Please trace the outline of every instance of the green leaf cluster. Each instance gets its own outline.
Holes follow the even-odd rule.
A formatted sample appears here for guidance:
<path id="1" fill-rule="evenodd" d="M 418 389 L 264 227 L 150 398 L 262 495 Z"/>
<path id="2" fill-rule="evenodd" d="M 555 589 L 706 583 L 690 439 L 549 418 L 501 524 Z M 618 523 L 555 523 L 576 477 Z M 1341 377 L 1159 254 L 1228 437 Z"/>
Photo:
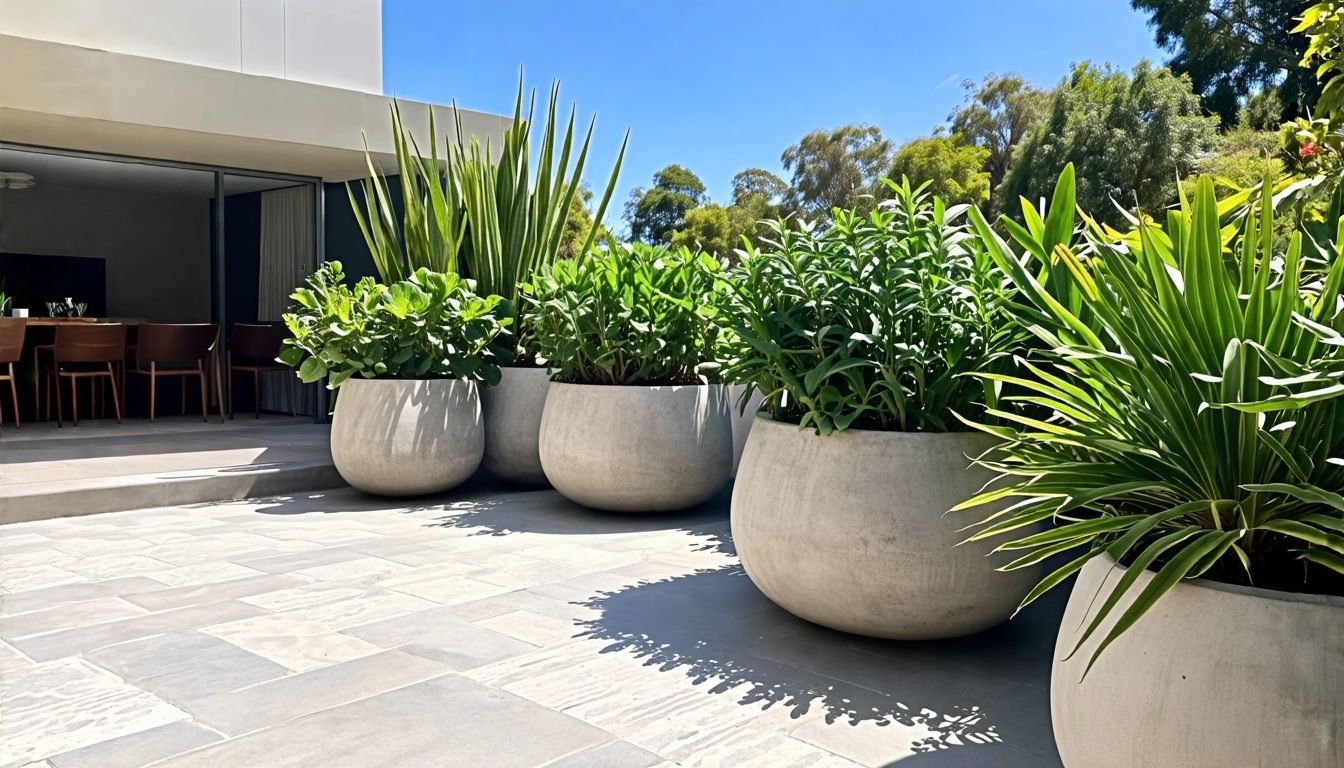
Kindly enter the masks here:
<path id="1" fill-rule="evenodd" d="M 333 390 L 351 376 L 386 379 L 463 378 L 493 386 L 500 378 L 495 342 L 512 319 L 496 317 L 500 296 L 477 297 L 470 281 L 458 275 L 418 269 L 406 279 L 384 286 L 368 276 L 351 285 L 346 282 L 340 261 L 325 262 L 291 298 L 297 306 L 283 317 L 290 334 L 278 361 L 298 369 L 299 378 L 307 384 L 325 379 Z"/>
<path id="2" fill-rule="evenodd" d="M 635 243 L 627 246 L 611 243 L 605 251 L 593 251 L 577 259 L 562 261 L 540 271 L 524 292 L 523 332 L 531 334 L 541 362 L 550 367 L 553 380 L 572 383 L 616 385 L 699 384 L 702 380 L 698 369 L 709 360 L 715 334 L 713 298 L 721 282 L 720 264 L 706 253 Z"/>
<path id="3" fill-rule="evenodd" d="M 803 223 L 774 222 L 765 247 L 749 250 L 720 298 L 721 338 L 717 353 L 724 380 L 745 383 L 764 394 L 764 408 L 775 420 L 794 422 L 823 434 L 850 428 L 939 432 L 965 429 L 953 414 L 990 417 L 997 390 L 965 374 L 996 370 L 1008 364 L 1027 336 L 1004 309 L 1013 296 L 1002 272 L 996 269 L 963 222 L 966 206 L 947 207 L 939 198 L 905 180 L 886 183 L 892 196 L 869 214 L 836 209 L 832 225 L 822 232 Z"/>
<path id="4" fill-rule="evenodd" d="M 361 182 L 364 195 L 358 196 L 348 187 L 352 208 L 383 283 L 405 280 L 421 267 L 439 273 L 461 272 L 473 280 L 481 294 L 503 297 L 496 314 L 512 318 L 517 304 L 519 287 L 540 267 L 554 261 L 563 249 L 585 251 L 592 247 L 611 198 L 628 141 L 628 131 L 594 214 L 586 218 L 583 233 L 572 233 L 573 210 L 585 201 L 581 180 L 586 165 L 596 117 L 580 136 L 573 107 L 563 124 L 558 108 L 559 82 L 553 82 L 544 117 L 538 115 L 535 90 L 525 104 L 524 83 L 520 77 L 512 122 L 505 128 L 499 148 L 465 132 L 454 102 L 455 131 L 441 159 L 433 109 L 429 115 L 430 155 L 425 157 L 402 122 L 398 104 L 392 106 L 392 129 L 396 167 L 395 177 L 382 176 L 365 147 L 369 176 Z M 389 185 L 399 184 L 402 204 L 396 205 Z M 533 355 L 522 348 L 516 352 L 525 360 Z M 539 138 L 536 155 L 532 156 L 534 138 Z"/>
<path id="5" fill-rule="evenodd" d="M 1344 432 L 1344 259 L 1295 233 L 1281 259 L 1273 246 L 1272 190 L 1264 184 L 1254 213 L 1224 225 L 1212 178 L 1207 178 L 1160 223 L 1144 219 L 1122 235 L 1089 222 L 1076 245 L 1052 235 L 1053 248 L 1015 248 L 1000 237 L 983 217 L 973 213 L 974 225 L 998 267 L 1008 274 L 1024 298 L 1013 306 L 1019 322 L 1041 340 L 1019 376 L 981 372 L 977 377 L 1019 389 L 1005 399 L 1029 402 L 1054 414 L 1041 420 L 1005 410 L 1006 425 L 979 426 L 1004 441 L 980 461 L 1002 475 L 1000 482 L 958 508 L 992 505 L 971 538 L 1010 537 L 999 549 L 1020 555 L 1006 569 L 1025 567 L 1071 551 L 1073 558 L 1050 574 L 1027 596 L 1024 605 L 1065 580 L 1092 558 L 1106 555 L 1130 568 L 1098 598 L 1101 607 L 1078 645 L 1099 632 L 1107 615 L 1116 621 L 1098 640 L 1097 655 L 1180 580 L 1204 576 L 1222 581 L 1293 591 L 1344 591 Z M 1073 178 L 1066 171 L 1045 222 L 1073 220 Z M 1158 574 L 1144 587 L 1136 579 L 1144 568 Z M 1036 524 L 1049 519 L 1055 527 L 1034 533 Z M 1033 235 L 1016 232 L 1019 243 Z"/>

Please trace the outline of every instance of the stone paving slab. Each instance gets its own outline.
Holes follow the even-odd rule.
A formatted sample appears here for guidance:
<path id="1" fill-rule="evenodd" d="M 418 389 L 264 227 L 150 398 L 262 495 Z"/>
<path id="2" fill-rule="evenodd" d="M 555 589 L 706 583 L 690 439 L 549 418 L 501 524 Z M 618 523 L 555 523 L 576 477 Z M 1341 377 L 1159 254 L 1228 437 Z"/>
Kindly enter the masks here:
<path id="1" fill-rule="evenodd" d="M 975 637 L 940 643 L 896 643 L 844 635 L 802 622 L 774 606 L 755 589 L 736 560 L 729 531 L 726 493 L 699 511 L 657 516 L 603 515 L 578 508 L 550 492 L 510 493 L 478 486 L 442 498 L 395 503 L 343 490 L 202 505 L 169 507 L 0 525 L 0 767 L 38 766 L 438 766 L 832 768 L 1051 768 L 1059 765 L 1049 727 L 1048 675 L 1061 600 L 1046 600 L 1012 623 Z"/>

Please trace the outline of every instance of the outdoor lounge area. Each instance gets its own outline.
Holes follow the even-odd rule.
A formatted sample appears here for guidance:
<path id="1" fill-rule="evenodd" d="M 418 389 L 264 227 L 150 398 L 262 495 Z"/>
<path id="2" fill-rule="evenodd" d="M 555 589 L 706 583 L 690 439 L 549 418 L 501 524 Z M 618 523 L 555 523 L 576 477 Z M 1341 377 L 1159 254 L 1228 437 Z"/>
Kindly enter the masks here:
<path id="1" fill-rule="evenodd" d="M 0 768 L 1344 768 L 1344 0 L 1050 0 L 958 6 L 883 0 L 739 2 L 459 3 L 403 0 L 0 0 L 0 673 Z"/>
<path id="2" fill-rule="evenodd" d="M 102 766 L 302 766 L 313 765 L 666 766 L 1042 768 L 1059 765 L 1050 732 L 1048 675 L 1061 602 L 1050 600 L 994 631 L 950 643 L 903 643 L 840 635 L 792 617 L 763 597 L 741 571 L 729 530 L 726 493 L 695 511 L 653 518 L 607 515 L 584 510 L 551 492 L 506 492 L 485 487 L 403 505 L 339 491 L 41 521 L 0 527 L 4 617 L 0 617 L 1 765 Z"/>

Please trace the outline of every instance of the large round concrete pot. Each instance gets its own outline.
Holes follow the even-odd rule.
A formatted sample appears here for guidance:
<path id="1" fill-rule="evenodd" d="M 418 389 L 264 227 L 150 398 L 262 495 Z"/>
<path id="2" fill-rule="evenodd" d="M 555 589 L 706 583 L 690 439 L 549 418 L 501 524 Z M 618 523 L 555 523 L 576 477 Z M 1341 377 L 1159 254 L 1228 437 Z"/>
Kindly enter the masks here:
<path id="1" fill-rule="evenodd" d="M 758 390 L 753 392 L 746 404 L 745 410 L 740 410 L 742 397 L 747 385 L 734 384 L 728 386 L 730 401 L 731 419 L 733 442 L 732 477 L 736 477 L 745 445 L 752 426 L 763 401 L 763 394 Z"/>
<path id="2" fill-rule="evenodd" d="M 1131 590 L 1094 636 L 1070 659 L 1063 662 L 1124 570 L 1103 555 L 1083 566 L 1073 590 L 1061 625 L 1051 683 L 1051 705 L 1055 740 L 1067 768 L 1224 768 L 1231 766 L 1307 766 L 1333 768 L 1344 766 L 1344 598 L 1267 591 L 1198 580 L 1177 584 L 1103 652 L 1085 678 L 1083 673 L 1096 645 L 1138 593 Z M 1131 589 L 1138 590 L 1150 582 L 1154 573 L 1145 571 Z"/>
<path id="3" fill-rule="evenodd" d="M 539 432 L 549 383 L 549 372 L 544 368 L 520 367 L 503 367 L 499 384 L 481 391 L 485 436 L 484 468 L 497 476 L 512 483 L 527 486 L 543 486 L 548 483 L 540 461 Z"/>
<path id="4" fill-rule="evenodd" d="M 333 461 L 342 478 L 353 487 L 372 494 L 392 496 L 422 495 L 447 490 L 468 479 L 480 465 L 485 445 L 477 383 L 455 379 L 403 380 L 350 378 L 339 387 L 330 438 Z"/>
<path id="5" fill-rule="evenodd" d="M 963 636 L 990 628 L 1007 619 L 1039 577 L 1033 568 L 1003 574 L 994 570 L 1009 558 L 991 554 L 992 543 L 959 544 L 968 535 L 962 530 L 974 518 L 947 510 L 975 494 L 992 475 L 971 465 L 966 456 L 977 456 L 992 443 L 980 433 L 934 434 L 850 430 L 825 436 L 759 415 L 747 441 L 732 498 L 731 521 L 733 539 L 746 572 L 766 596 L 798 617 L 838 630 L 875 637 L 913 640 Z"/>
<path id="6" fill-rule="evenodd" d="M 594 509 L 625 512 L 656 512 L 688 508 L 708 500 L 726 484 L 731 469 L 732 439 L 726 389 L 720 385 L 680 386 L 596 386 L 554 382 L 549 389 L 540 432 L 540 456 L 547 478 L 564 497 Z"/>

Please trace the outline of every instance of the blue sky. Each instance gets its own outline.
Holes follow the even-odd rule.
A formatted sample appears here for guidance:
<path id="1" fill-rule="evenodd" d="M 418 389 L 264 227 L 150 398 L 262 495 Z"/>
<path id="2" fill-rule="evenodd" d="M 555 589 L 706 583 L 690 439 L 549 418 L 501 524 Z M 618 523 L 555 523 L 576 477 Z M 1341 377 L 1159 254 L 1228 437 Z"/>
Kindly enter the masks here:
<path id="1" fill-rule="evenodd" d="M 384 0 L 384 90 L 391 95 L 501 113 L 511 112 L 520 64 L 530 85 L 545 90 L 556 77 L 562 81 L 562 103 L 577 103 L 583 120 L 596 113 L 598 121 L 587 178 L 596 185 L 604 182 L 625 128 L 631 128 L 630 145 L 608 221 L 616 220 L 631 187 L 649 184 L 652 173 L 670 162 L 685 165 L 703 178 L 714 201 L 728 202 L 732 174 L 749 167 L 762 167 L 783 175 L 779 154 L 809 130 L 856 122 L 874 123 L 896 142 L 931 132 L 962 99 L 961 81 L 1013 70 L 1042 87 L 1056 84 L 1076 61 L 1112 62 L 1127 68 L 1143 58 L 1162 60 L 1143 15 L 1131 10 L 1128 0 L 920 0 L 605 0 Z"/>

